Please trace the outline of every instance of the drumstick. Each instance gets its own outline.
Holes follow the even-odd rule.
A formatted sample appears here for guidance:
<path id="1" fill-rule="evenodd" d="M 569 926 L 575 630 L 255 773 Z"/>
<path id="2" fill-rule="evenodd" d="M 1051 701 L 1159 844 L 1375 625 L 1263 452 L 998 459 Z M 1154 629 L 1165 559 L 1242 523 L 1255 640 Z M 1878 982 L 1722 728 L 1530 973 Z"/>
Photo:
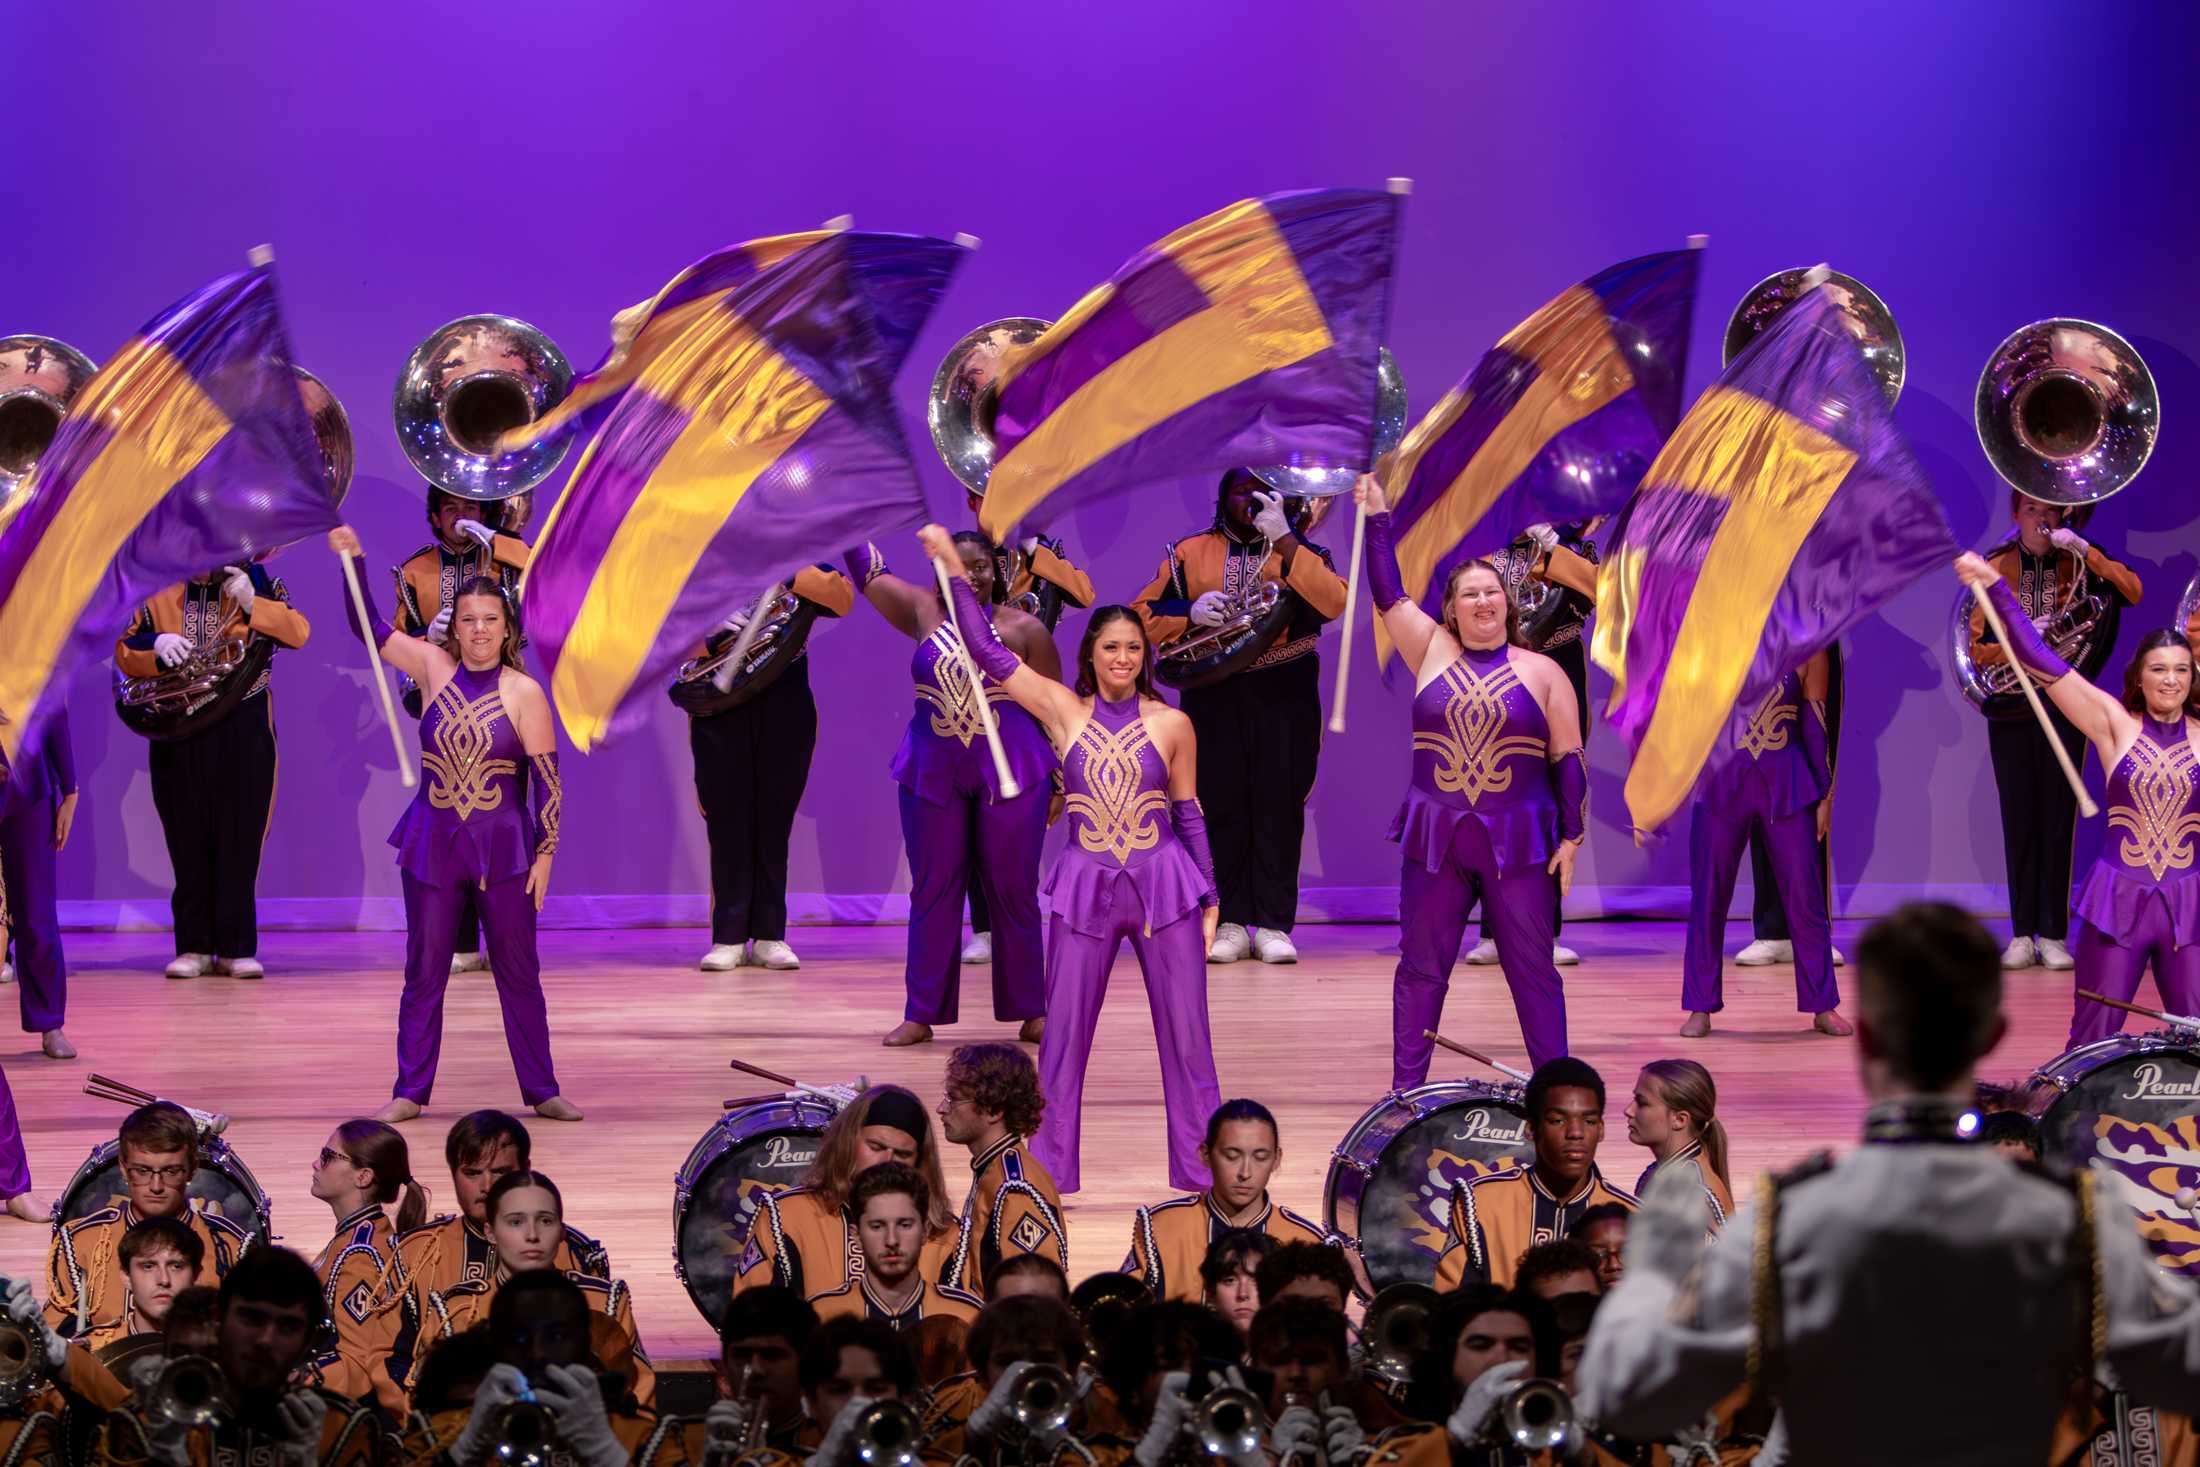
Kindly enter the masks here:
<path id="1" fill-rule="evenodd" d="M 765 1094 L 733 1098 L 722 1102 L 722 1109 L 729 1111 L 745 1108 L 749 1106 L 781 1100 L 785 1097 L 779 1091 Z"/>
<path id="2" fill-rule="evenodd" d="M 363 640 L 367 642 L 372 678 L 392 741 L 403 788 L 415 788 L 417 779 L 397 721 L 394 704 L 385 676 L 379 647 L 371 629 L 371 620 L 351 555 L 338 552 L 352 604 L 360 627 L 365 630 Z"/>
<path id="3" fill-rule="evenodd" d="M 1361 581 L 1364 540 L 1368 513 L 1363 500 L 1357 505 L 1347 583 L 1347 600 L 1340 623 L 1342 638 L 1339 651 L 1336 682 L 1332 711 L 1328 726 L 1330 733 L 1345 733 L 1345 703 L 1353 644 L 1353 623 Z"/>
<path id="4" fill-rule="evenodd" d="M 157 1098 L 151 1093 L 95 1072 L 88 1077 L 85 1086 L 85 1093 L 96 1098 L 115 1100 L 139 1105 L 151 1103 Z"/>
<path id="5" fill-rule="evenodd" d="M 2160 1010 L 2111 998 L 2083 988 L 2077 990 L 2077 996 L 2114 1008 L 2140 1015 L 2177 1027 L 2200 1030 L 2200 1018 L 2176 1015 Z"/>
<path id="6" fill-rule="evenodd" d="M 1476 1060 L 1511 1078 L 1525 1083 L 1532 1078 L 1530 1074 L 1505 1064 L 1475 1049 L 1447 1038 L 1431 1030 L 1423 1030 L 1424 1037 L 1445 1048 Z"/>
<path id="7" fill-rule="evenodd" d="M 2076 797 L 2081 813 L 2089 818 L 2098 814 L 2098 807 L 2087 792 L 2078 772 L 2052 723 L 2031 677 L 2016 654 L 1998 611 L 1991 602 L 1986 588 L 1973 585 L 1973 593 L 1999 643 L 2004 649 L 2017 681 L 2041 727 L 2064 775 Z"/>
<path id="8" fill-rule="evenodd" d="M 786 1089 L 794 1089 L 801 1085 L 799 1081 L 738 1059 L 728 1061 L 731 1068 L 769 1081 Z"/>
<path id="9" fill-rule="evenodd" d="M 965 644 L 959 633 L 953 639 L 955 652 L 969 680 L 973 697 L 992 758 L 1002 800 L 1015 799 L 1021 792 L 1020 786 L 1010 772 L 1001 738 L 981 678 Z M 944 561 L 935 557 L 933 561 L 942 596 L 952 621 L 954 604 L 949 573 Z"/>

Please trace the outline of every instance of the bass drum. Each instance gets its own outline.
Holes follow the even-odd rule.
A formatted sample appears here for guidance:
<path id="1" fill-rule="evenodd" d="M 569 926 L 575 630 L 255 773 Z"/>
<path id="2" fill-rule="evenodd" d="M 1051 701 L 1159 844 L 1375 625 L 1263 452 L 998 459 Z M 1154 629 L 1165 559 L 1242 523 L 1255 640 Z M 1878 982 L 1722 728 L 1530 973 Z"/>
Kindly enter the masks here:
<path id="1" fill-rule="evenodd" d="M 219 1137 L 202 1137 L 198 1144 L 200 1164 L 186 1191 L 189 1197 L 203 1203 L 203 1210 L 218 1214 L 263 1241 L 271 1237 L 269 1199 L 249 1169 L 230 1146 Z M 93 1148 L 55 1204 L 55 1222 L 66 1223 L 120 1204 L 127 1196 L 118 1156 L 119 1141 L 108 1140 Z"/>
<path id="2" fill-rule="evenodd" d="M 1431 1083 L 1386 1096 L 1360 1118 L 1334 1152 L 1325 1191 L 1324 1214 L 1329 1230 L 1359 1239 L 1368 1274 L 1378 1289 L 1401 1282 L 1430 1283 L 1449 1235 L 1452 1180 L 1485 1175 L 1528 1160 L 1532 1153 L 1522 1088 L 1464 1080 Z"/>
<path id="3" fill-rule="evenodd" d="M 676 1175 L 674 1204 L 675 1272 L 697 1307 L 716 1330 L 729 1304 L 736 1266 L 745 1248 L 762 1192 L 783 1190 L 799 1182 L 816 1155 L 818 1141 L 836 1109 L 820 1100 L 771 1098 L 742 1105 L 722 1116 L 697 1143 Z"/>
<path id="4" fill-rule="evenodd" d="M 2200 1036 L 2184 1030 L 2164 1029 L 2142 1034 L 2116 1034 L 2070 1050 L 2034 1073 L 2026 1109 L 2039 1121 L 2043 1163 L 2058 1170 L 2092 1167 L 2101 1185 L 2131 1208 L 2142 1232 L 2161 1264 L 2200 1278 L 2200 1219 L 2174 1201 L 2181 1188 L 2200 1188 Z"/>

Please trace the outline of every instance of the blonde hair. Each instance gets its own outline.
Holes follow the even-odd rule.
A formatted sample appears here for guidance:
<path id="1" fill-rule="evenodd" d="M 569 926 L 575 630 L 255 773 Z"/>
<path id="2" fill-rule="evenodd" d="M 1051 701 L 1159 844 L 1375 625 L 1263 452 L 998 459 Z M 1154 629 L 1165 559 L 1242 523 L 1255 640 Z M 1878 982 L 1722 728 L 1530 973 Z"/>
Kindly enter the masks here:
<path id="1" fill-rule="evenodd" d="M 1708 1069 L 1695 1060 L 1675 1058 L 1654 1060 L 1642 1066 L 1642 1076 L 1653 1084 L 1669 1109 L 1686 1111 L 1697 1125 L 1704 1166 L 1729 1190 L 1727 1134 L 1715 1114 L 1716 1085 Z"/>

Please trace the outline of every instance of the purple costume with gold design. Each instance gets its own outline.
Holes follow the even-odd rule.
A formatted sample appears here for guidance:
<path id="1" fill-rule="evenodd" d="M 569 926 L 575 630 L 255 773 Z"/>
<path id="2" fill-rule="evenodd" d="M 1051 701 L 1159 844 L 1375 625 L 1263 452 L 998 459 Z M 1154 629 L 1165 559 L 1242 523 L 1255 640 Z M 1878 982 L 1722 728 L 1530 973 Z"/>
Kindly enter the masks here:
<path id="1" fill-rule="evenodd" d="M 2103 849 L 2079 887 L 2072 911 L 2081 921 L 2076 956 L 2076 986 L 2127 1002 L 2134 999 L 2143 973 L 2151 966 L 2162 1003 L 2171 1012 L 2188 1015 L 2200 1009 L 2200 866 L 2195 866 L 2196 837 L 2200 837 L 2200 780 L 2196 780 L 2196 754 L 2186 719 L 2164 724 L 2142 714 L 2142 731 L 2108 777 L 2106 833 Z M 2087 1000 L 2075 1002 L 2069 1040 L 2072 1048 L 2122 1029 L 2125 1012 Z"/>
<path id="2" fill-rule="evenodd" d="M 10 1089 L 4 1075 L 0 1072 L 0 1201 L 27 1192 L 31 1184 L 26 1152 Z M 9 905 L 6 894 L 7 871 L 4 858 L 0 858 L 0 935 L 10 931 Z M 0 778 L 7 774 L 6 761 L 0 758 Z"/>
<path id="3" fill-rule="evenodd" d="M 62 1028 L 66 1005 L 66 968 L 57 912 L 55 817 L 59 803 L 78 788 L 66 709 L 61 710 L 46 724 L 39 743 L 10 768 L 0 763 L 0 868 L 5 874 L 0 899 L 11 912 L 21 1027 L 28 1034 Z"/>

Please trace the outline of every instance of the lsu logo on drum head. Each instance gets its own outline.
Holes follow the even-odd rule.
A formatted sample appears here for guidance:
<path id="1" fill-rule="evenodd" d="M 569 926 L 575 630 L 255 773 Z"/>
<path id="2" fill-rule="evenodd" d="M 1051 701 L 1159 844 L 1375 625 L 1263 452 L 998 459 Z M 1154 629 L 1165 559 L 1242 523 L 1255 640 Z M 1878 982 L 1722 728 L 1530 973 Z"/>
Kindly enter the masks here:
<path id="1" fill-rule="evenodd" d="M 777 1169 L 808 1168 L 818 1154 L 814 1138 L 806 1138 L 812 1143 L 805 1147 L 797 1139 L 782 1135 L 774 1135 L 767 1138 L 756 1164 L 761 1168 Z"/>
<path id="2" fill-rule="evenodd" d="M 2095 1117 L 2093 1165 L 2116 1196 L 2135 1212 L 2140 1230 L 2163 1265 L 2189 1274 L 2200 1269 L 2200 1228 L 2191 1214 L 2175 1204 L 2176 1193 L 2187 1186 L 2200 1187 L 2200 1116 L 2181 1116 L 2162 1124 L 2104 1114 Z"/>

